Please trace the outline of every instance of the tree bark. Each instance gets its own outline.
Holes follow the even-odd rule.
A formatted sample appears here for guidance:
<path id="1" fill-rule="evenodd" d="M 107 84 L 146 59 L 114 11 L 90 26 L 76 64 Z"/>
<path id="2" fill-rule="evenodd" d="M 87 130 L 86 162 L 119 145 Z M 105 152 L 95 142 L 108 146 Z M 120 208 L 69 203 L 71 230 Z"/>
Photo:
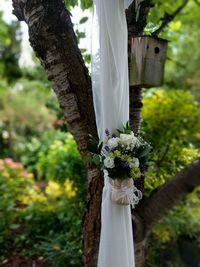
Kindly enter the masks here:
<path id="1" fill-rule="evenodd" d="M 136 267 L 144 267 L 145 265 L 145 260 L 146 244 L 146 239 L 144 239 L 139 242 L 135 242 L 134 249 L 135 247 L 135 261 Z"/>
<path id="2" fill-rule="evenodd" d="M 83 221 L 83 258 L 84 266 L 87 267 L 97 267 L 98 252 L 100 236 L 101 208 L 101 200 L 103 184 L 103 176 L 101 172 L 95 168 L 87 171 L 92 173 L 90 173 L 89 178 L 90 176 L 90 181 L 88 181 L 87 196 L 86 210 Z"/>
<path id="3" fill-rule="evenodd" d="M 136 136 L 139 135 L 141 126 L 142 115 L 141 114 L 143 105 L 142 102 L 142 88 L 138 87 L 135 87 L 131 86 L 130 89 L 130 125 L 133 130 L 133 131 Z"/>

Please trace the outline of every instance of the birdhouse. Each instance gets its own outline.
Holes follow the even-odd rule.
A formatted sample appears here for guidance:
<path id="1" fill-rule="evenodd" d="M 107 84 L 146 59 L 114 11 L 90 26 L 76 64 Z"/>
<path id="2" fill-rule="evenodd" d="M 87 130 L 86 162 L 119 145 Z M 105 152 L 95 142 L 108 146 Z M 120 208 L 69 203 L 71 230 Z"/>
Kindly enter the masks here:
<path id="1" fill-rule="evenodd" d="M 157 87 L 161 86 L 163 84 L 164 72 L 164 67 L 166 58 L 167 48 L 167 42 L 166 40 L 149 36 L 142 36 L 140 37 L 133 37 L 131 40 L 131 46 L 130 79 L 130 85 L 144 88 Z"/>

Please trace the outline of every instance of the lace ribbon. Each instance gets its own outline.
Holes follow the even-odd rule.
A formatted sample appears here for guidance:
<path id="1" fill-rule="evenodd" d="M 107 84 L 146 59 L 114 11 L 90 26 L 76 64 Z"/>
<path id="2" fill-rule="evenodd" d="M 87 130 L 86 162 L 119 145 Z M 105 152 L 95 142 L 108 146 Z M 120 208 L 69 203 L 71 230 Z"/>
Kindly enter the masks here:
<path id="1" fill-rule="evenodd" d="M 142 192 L 133 185 L 131 187 L 125 186 L 119 189 L 115 188 L 114 186 L 109 183 L 110 189 L 111 194 L 112 192 L 115 193 L 116 200 L 121 200 L 119 199 L 127 198 L 129 203 L 132 207 L 134 210 L 135 206 L 136 205 L 137 205 L 142 198 Z"/>

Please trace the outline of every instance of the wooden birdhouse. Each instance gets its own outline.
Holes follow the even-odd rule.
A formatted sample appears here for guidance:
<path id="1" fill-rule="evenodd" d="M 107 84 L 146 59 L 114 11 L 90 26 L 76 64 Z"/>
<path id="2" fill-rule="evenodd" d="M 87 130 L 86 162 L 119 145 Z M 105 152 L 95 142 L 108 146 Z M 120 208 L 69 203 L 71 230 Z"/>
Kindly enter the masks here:
<path id="1" fill-rule="evenodd" d="M 166 58 L 167 48 L 167 42 L 166 40 L 149 36 L 142 36 L 140 37 L 133 37 L 131 41 L 131 51 L 130 74 L 130 85 L 144 88 L 157 87 L 161 86 L 163 84 L 164 72 L 164 67 Z"/>

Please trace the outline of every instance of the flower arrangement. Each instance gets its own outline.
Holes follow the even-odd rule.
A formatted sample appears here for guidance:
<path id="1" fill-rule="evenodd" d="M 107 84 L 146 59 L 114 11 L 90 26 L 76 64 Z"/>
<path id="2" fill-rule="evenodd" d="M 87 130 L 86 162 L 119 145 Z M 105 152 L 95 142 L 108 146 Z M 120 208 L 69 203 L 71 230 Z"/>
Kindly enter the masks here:
<path id="1" fill-rule="evenodd" d="M 151 149 L 150 145 L 140 137 L 135 136 L 132 130 L 127 123 L 123 128 L 123 130 L 117 130 L 117 133 L 112 135 L 106 130 L 107 137 L 105 141 L 101 143 L 95 151 L 93 149 L 93 153 L 96 154 L 93 158 L 93 162 L 102 167 L 102 169 L 108 171 L 108 176 L 112 179 L 124 179 L 131 178 L 136 179 L 140 177 L 142 172 L 145 170 L 148 155 Z M 93 139 L 93 145 L 95 142 L 93 137 Z"/>
<path id="2" fill-rule="evenodd" d="M 110 187 L 110 192 L 111 200 L 115 203 L 119 205 L 131 205 L 133 209 L 139 202 L 142 198 L 142 192 L 134 186 L 134 180 L 140 178 L 146 167 L 148 155 L 151 149 L 150 145 L 140 137 L 135 136 L 132 130 L 127 123 L 123 128 L 123 131 L 119 130 L 114 134 L 111 135 L 107 129 L 106 134 L 107 138 L 99 146 L 97 141 L 90 135 L 90 141 L 88 149 L 93 153 L 93 157 L 92 162 L 101 167 L 105 171 L 105 175 L 108 179 Z"/>

